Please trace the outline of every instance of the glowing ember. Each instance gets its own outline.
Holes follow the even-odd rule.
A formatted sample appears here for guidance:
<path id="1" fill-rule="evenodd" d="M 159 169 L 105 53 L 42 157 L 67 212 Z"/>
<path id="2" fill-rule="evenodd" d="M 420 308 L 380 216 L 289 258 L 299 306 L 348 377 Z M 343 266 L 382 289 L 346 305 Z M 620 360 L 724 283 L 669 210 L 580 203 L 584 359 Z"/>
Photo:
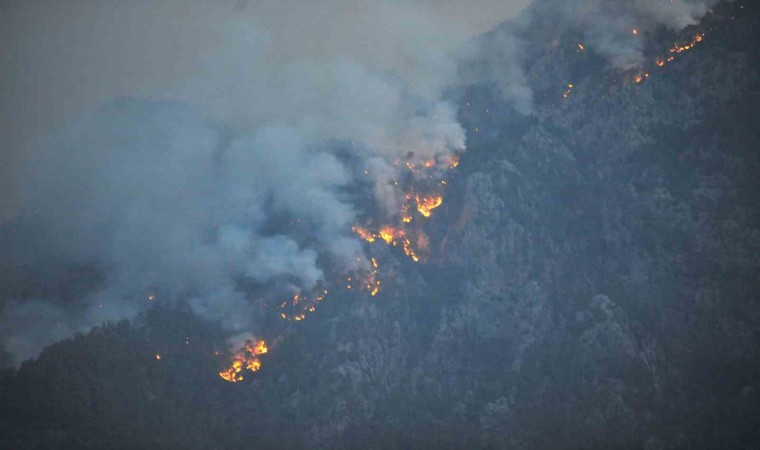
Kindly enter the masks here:
<path id="1" fill-rule="evenodd" d="M 673 47 L 670 48 L 670 53 L 679 54 L 694 48 L 698 43 L 700 43 L 704 40 L 705 34 L 703 33 L 699 33 L 693 37 L 689 42 L 683 43 L 675 43 Z"/>
<path id="2" fill-rule="evenodd" d="M 277 308 L 280 312 L 280 317 L 285 320 L 291 320 L 300 321 L 306 318 L 307 313 L 312 313 L 316 311 L 316 306 L 324 300 L 329 291 L 322 289 L 318 289 L 310 294 L 306 294 L 302 292 L 294 294 L 291 300 L 283 301 Z M 266 353 L 265 347 L 262 353 Z"/>
<path id="3" fill-rule="evenodd" d="M 568 98 L 572 92 L 573 88 L 574 90 L 574 85 L 572 84 L 568 84 L 566 89 L 564 93 L 563 94 L 563 98 Z"/>
<path id="4" fill-rule="evenodd" d="M 354 291 L 363 291 L 368 293 L 374 297 L 379 293 L 381 285 L 381 281 L 377 278 L 379 265 L 378 261 L 374 258 L 370 258 L 371 267 L 368 269 L 362 269 L 352 272 L 346 276 L 346 289 Z"/>

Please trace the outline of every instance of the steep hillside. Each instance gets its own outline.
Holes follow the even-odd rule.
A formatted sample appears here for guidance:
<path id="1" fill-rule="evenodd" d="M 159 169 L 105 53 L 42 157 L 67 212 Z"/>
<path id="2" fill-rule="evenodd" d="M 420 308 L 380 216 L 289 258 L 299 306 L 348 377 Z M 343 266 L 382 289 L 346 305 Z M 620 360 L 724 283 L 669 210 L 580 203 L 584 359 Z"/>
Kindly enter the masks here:
<path id="1" fill-rule="evenodd" d="M 526 27 L 521 36 L 535 52 L 527 58 L 526 75 L 535 99 L 535 114 L 521 115 L 488 84 L 472 85 L 454 93 L 467 134 L 468 150 L 448 184 L 446 200 L 428 224 L 432 255 L 427 264 L 413 264 L 396 249 L 379 248 L 387 267 L 382 294 L 365 300 L 337 293 L 306 321 L 261 325 L 280 333 L 262 369 L 238 384 L 225 384 L 214 375 L 221 363 L 210 354 L 223 349 L 221 331 L 173 311 L 157 309 L 131 324 L 121 323 L 50 347 L 37 359 L 2 375 L 2 446 L 10 448 L 561 448 L 752 448 L 760 438 L 760 141 L 760 111 L 760 9 L 740 1 L 726 4 L 677 36 L 667 32 L 649 36 L 647 77 L 636 81 L 639 71 L 621 72 L 578 46 L 577 29 L 553 35 L 548 28 Z M 688 42 L 704 32 L 698 44 L 661 67 L 656 62 L 676 42 Z"/>

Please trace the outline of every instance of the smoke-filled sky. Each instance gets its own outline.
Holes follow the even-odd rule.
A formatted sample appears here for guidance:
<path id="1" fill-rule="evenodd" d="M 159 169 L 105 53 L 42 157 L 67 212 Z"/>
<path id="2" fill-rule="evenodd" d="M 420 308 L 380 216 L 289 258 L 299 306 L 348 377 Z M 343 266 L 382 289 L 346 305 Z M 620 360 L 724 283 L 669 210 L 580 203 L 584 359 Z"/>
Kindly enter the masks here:
<path id="1" fill-rule="evenodd" d="M 457 119 L 456 106 L 443 98 L 444 89 L 458 83 L 457 58 L 485 50 L 460 45 L 522 10 L 529 0 L 417 1 L 370 0 L 309 2 L 292 0 L 74 1 L 7 1 L 0 3 L 0 64 L 3 100 L 0 104 L 0 168 L 0 249 L 3 269 L 25 267 L 33 274 L 96 264 L 99 279 L 77 293 L 77 308 L 62 307 L 61 293 L 37 288 L 32 297 L 10 298 L 1 291 L 0 340 L 17 363 L 53 341 L 106 320 L 129 317 L 145 307 L 145 297 L 152 292 L 186 303 L 202 317 L 223 322 L 231 332 L 251 331 L 250 291 L 240 287 L 257 284 L 309 289 L 325 278 L 325 269 L 350 270 L 368 263 L 351 227 L 366 210 L 356 193 L 369 188 L 377 216 L 397 213 L 402 194 L 392 183 L 400 174 L 392 162 L 398 157 L 438 161 L 443 169 L 465 145 L 465 133 Z M 626 66 L 616 56 L 640 51 L 640 45 L 628 38 L 628 22 L 638 21 L 641 27 L 668 26 L 678 28 L 699 19 L 712 1 L 675 0 L 663 13 L 659 1 L 546 0 L 524 20 L 539 20 L 541 11 L 559 11 L 571 25 L 587 29 L 590 48 L 609 58 L 613 66 Z M 522 99 L 515 109 L 530 112 L 530 95 L 520 69 L 519 40 L 498 40 L 500 61 L 484 80 L 499 82 L 509 98 Z M 354 146 L 349 159 L 335 149 L 336 142 Z"/>

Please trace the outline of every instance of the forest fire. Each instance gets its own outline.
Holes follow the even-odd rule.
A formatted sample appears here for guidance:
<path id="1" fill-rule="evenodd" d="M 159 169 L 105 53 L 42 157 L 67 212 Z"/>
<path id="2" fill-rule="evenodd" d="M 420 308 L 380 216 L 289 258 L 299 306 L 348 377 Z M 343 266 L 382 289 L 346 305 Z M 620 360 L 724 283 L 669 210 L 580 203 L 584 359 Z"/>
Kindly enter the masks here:
<path id="1" fill-rule="evenodd" d="M 364 291 L 373 297 L 379 293 L 381 285 L 381 281 L 377 277 L 377 273 L 379 266 L 375 258 L 371 258 L 372 267 L 368 270 L 361 270 L 354 272 L 352 272 L 346 276 L 346 290 Z"/>
<path id="2" fill-rule="evenodd" d="M 245 350 L 250 353 L 255 355 L 259 355 L 268 353 L 268 348 L 264 340 L 261 340 L 256 342 L 251 341 L 247 341 L 245 346 Z"/>
<path id="3" fill-rule="evenodd" d="M 425 217 L 430 217 L 432 210 L 440 206 L 443 201 L 443 197 L 439 195 L 431 196 L 422 196 L 418 195 L 415 197 L 417 205 L 417 211 Z"/>
<path id="4" fill-rule="evenodd" d="M 420 262 L 420 257 L 418 252 L 414 247 L 407 233 L 404 229 L 390 226 L 385 226 L 377 231 L 373 231 L 367 228 L 356 226 L 352 228 L 357 235 L 368 243 L 372 243 L 379 239 L 389 245 L 396 247 L 401 246 L 405 254 L 415 262 Z"/>
<path id="5" fill-rule="evenodd" d="M 399 222 L 394 225 L 385 225 L 375 228 L 367 226 L 352 226 L 352 231 L 369 244 L 381 240 L 387 245 L 402 248 L 405 255 L 415 262 L 422 261 L 421 251 L 427 246 L 427 238 L 419 226 L 411 226 L 415 216 L 414 211 L 422 218 L 429 218 L 435 209 L 441 206 L 443 202 L 443 196 L 439 190 L 448 183 L 441 176 L 444 171 L 456 168 L 459 164 L 459 155 L 450 155 L 436 159 L 428 159 L 421 162 L 408 161 L 404 163 L 397 159 L 394 164 L 399 167 L 404 167 L 412 173 L 413 178 L 401 184 L 407 186 L 397 218 Z M 374 286 L 379 288 L 379 282 Z"/>
<path id="6" fill-rule="evenodd" d="M 442 190 L 447 184 L 444 173 L 457 167 L 460 161 L 458 155 L 440 155 L 434 158 L 417 158 L 410 152 L 406 159 L 397 158 L 393 162 L 399 172 L 392 182 L 401 204 L 398 210 L 382 224 L 370 219 L 369 223 L 355 225 L 351 229 L 359 238 L 369 244 L 381 243 L 402 249 L 405 255 L 414 262 L 423 262 L 423 253 L 429 241 L 418 221 L 432 216 L 433 212 L 443 204 Z M 242 382 L 244 370 L 255 372 L 261 369 L 262 364 L 259 356 L 268 353 L 266 342 L 262 341 L 247 341 L 243 348 L 233 355 L 229 366 L 218 375 L 227 382 Z M 626 82 L 641 84 L 653 75 L 655 71 L 674 61 L 681 54 L 692 49 L 705 40 L 706 33 L 700 32 L 685 41 L 679 41 L 668 47 L 665 55 L 657 57 L 654 61 L 626 74 Z M 290 321 L 302 321 L 311 313 L 315 312 L 319 303 L 326 298 L 328 291 L 320 287 L 310 294 L 301 292 L 294 294 L 291 299 L 282 302 L 275 308 L 282 319 Z M 338 284 L 353 292 L 363 292 L 374 298 L 379 294 L 382 284 L 378 274 L 380 263 L 372 256 L 365 268 L 349 271 Z M 566 99 L 572 95 L 575 88 L 574 83 L 567 83 L 562 96 Z M 584 53 L 587 47 L 582 43 L 576 43 L 576 52 Z M 631 34 L 635 37 L 642 37 L 639 28 L 631 28 Z M 161 355 L 156 355 L 156 360 L 161 359 Z M 155 299 L 152 294 L 148 300 Z M 370 174 L 364 169 L 365 176 Z"/>
<path id="7" fill-rule="evenodd" d="M 650 74 L 647 72 L 642 72 L 644 73 L 639 73 L 635 75 L 633 80 L 635 84 L 639 84 L 643 82 L 645 79 L 650 77 Z"/>
<path id="8" fill-rule="evenodd" d="M 305 319 L 307 315 L 316 311 L 316 306 L 325 299 L 329 290 L 319 288 L 311 295 L 307 295 L 301 292 L 294 294 L 291 300 L 283 301 L 276 310 L 280 311 L 280 317 L 285 320 L 289 320 L 300 321 Z"/>
<path id="9" fill-rule="evenodd" d="M 262 364 L 258 356 L 264 354 L 268 353 L 268 348 L 264 340 L 257 341 L 247 340 L 242 348 L 232 356 L 232 361 L 226 370 L 219 372 L 219 376 L 226 381 L 234 383 L 244 380 L 242 373 L 244 369 L 254 372 L 260 370 Z"/>
<path id="10" fill-rule="evenodd" d="M 675 43 L 673 47 L 668 50 L 672 53 L 679 54 L 694 48 L 697 44 L 701 43 L 704 39 L 705 35 L 704 33 L 699 33 L 693 37 L 689 42 L 678 44 L 680 43 Z"/>
<path id="11" fill-rule="evenodd" d="M 685 42 L 676 42 L 668 51 L 669 55 L 658 57 L 654 62 L 654 66 L 659 69 L 664 68 L 667 64 L 672 62 L 676 59 L 676 55 L 678 55 L 694 48 L 700 43 L 704 41 L 706 34 L 703 32 L 699 32 L 687 41 Z M 642 70 L 633 76 L 632 80 L 634 84 L 640 84 L 650 77 L 650 73 Z"/>
<path id="12" fill-rule="evenodd" d="M 377 227 L 355 225 L 351 230 L 366 243 L 382 242 L 387 245 L 401 248 L 406 256 L 416 263 L 423 260 L 421 252 L 427 248 L 428 238 L 419 226 L 412 223 L 415 217 L 429 218 L 435 209 L 443 204 L 443 196 L 439 190 L 448 183 L 442 177 L 442 172 L 456 168 L 459 164 L 458 155 L 445 155 L 435 159 L 401 161 L 397 159 L 394 164 L 402 170 L 409 170 L 407 177 L 401 174 L 393 183 L 402 193 L 403 202 L 399 210 L 392 218 L 399 223 L 382 225 Z M 262 364 L 259 356 L 269 352 L 265 342 L 261 341 L 246 341 L 244 347 L 233 355 L 229 366 L 218 375 L 226 381 L 234 383 L 244 380 L 243 371 L 247 370 L 254 372 L 260 370 Z M 326 298 L 328 291 L 319 285 L 311 294 L 300 292 L 293 294 L 291 299 L 283 301 L 275 307 L 266 306 L 276 311 L 283 320 L 301 322 L 311 313 L 315 312 L 318 304 Z M 350 291 L 365 292 L 374 298 L 380 291 L 382 283 L 378 275 L 380 265 L 375 257 L 370 257 L 365 268 L 353 270 L 345 274 L 345 288 Z"/>

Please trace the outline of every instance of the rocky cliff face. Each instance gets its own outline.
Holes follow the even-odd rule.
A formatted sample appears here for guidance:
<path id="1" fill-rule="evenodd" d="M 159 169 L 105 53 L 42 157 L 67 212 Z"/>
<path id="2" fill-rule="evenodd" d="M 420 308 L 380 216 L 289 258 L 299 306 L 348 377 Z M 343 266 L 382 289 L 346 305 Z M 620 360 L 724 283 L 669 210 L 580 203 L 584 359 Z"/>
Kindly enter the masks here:
<path id="1" fill-rule="evenodd" d="M 755 123 L 760 114 L 760 60 L 757 47 L 760 19 L 757 8 L 738 2 L 724 5 L 699 26 L 711 29 L 704 42 L 638 84 L 591 56 L 577 51 L 573 35 L 559 36 L 559 45 L 545 45 L 549 37 L 534 30 L 521 37 L 537 50 L 527 65 L 527 78 L 535 95 L 535 115 L 521 115 L 489 85 L 474 85 L 452 95 L 460 98 L 460 118 L 468 129 L 468 151 L 428 229 L 433 247 L 430 263 L 420 266 L 383 249 L 389 275 L 380 296 L 367 301 L 335 296 L 313 317 L 286 330 L 263 370 L 249 382 L 217 388 L 188 407 L 209 410 L 209 440 L 182 441 L 183 445 L 343 448 L 751 448 L 758 439 L 760 347 L 760 208 L 760 135 Z M 49 351 L 5 384 L 5 393 L 23 378 L 56 358 Z M 666 49 L 670 42 L 652 37 L 654 47 Z M 568 83 L 574 84 L 571 94 L 563 98 Z M 150 395 L 162 396 L 155 386 Z"/>

